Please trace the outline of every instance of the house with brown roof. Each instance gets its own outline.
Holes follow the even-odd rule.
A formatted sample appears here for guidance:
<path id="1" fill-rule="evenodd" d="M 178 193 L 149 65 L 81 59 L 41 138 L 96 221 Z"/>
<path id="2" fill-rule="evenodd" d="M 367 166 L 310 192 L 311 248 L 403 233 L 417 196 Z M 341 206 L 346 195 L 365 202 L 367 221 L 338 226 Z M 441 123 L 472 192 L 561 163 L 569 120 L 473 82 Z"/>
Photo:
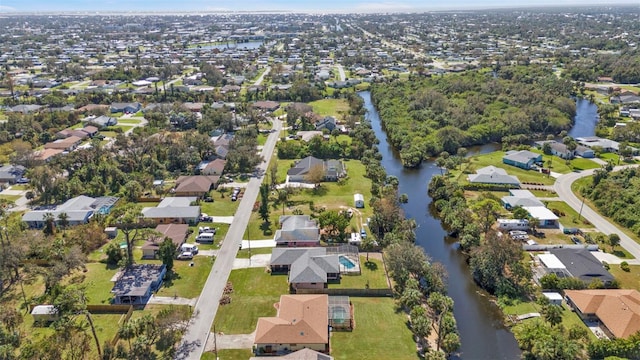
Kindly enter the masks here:
<path id="1" fill-rule="evenodd" d="M 84 113 L 94 111 L 106 111 L 109 109 L 109 105 L 99 104 L 88 104 L 77 109 L 78 112 Z"/>
<path id="2" fill-rule="evenodd" d="M 166 238 L 170 238 L 176 248 L 180 247 L 185 241 L 188 235 L 189 226 L 186 224 L 160 224 L 155 229 L 157 236 L 153 236 L 146 241 L 141 248 L 143 252 L 142 259 L 155 259 L 159 250 L 160 245 L 164 240 Z"/>
<path id="3" fill-rule="evenodd" d="M 66 151 L 71 151 L 75 149 L 81 142 L 82 138 L 73 135 L 63 139 L 55 140 L 55 141 L 44 144 L 44 149 L 56 149 Z"/>
<path id="4" fill-rule="evenodd" d="M 34 159 L 38 161 L 48 162 L 54 157 L 57 155 L 61 154 L 64 150 L 56 149 L 43 149 L 45 150 L 38 151 L 34 153 Z"/>
<path id="5" fill-rule="evenodd" d="M 220 159 L 219 158 L 212 161 L 205 165 L 203 169 L 200 171 L 201 175 L 214 175 L 221 176 L 223 173 L 226 164 L 226 160 Z"/>
<path id="6" fill-rule="evenodd" d="M 212 175 L 208 176 L 204 175 L 198 175 L 194 176 L 180 176 L 176 181 L 177 185 L 174 192 L 176 196 L 195 196 L 201 198 L 206 196 L 209 191 L 217 186 L 220 176 L 216 175 Z"/>
<path id="7" fill-rule="evenodd" d="M 608 337 L 625 338 L 640 331 L 640 292 L 630 289 L 592 289 L 588 290 L 565 290 L 565 297 L 568 303 L 584 321 L 591 322 L 596 321 L 603 325 L 600 327 Z"/>
<path id="8" fill-rule="evenodd" d="M 281 355 L 300 350 L 305 348 L 328 354 L 330 350 L 329 343 L 329 296 L 324 294 L 315 294 L 311 295 L 281 295 L 276 317 L 259 317 L 256 329 L 254 344 L 254 354 L 259 355 Z"/>
<path id="9" fill-rule="evenodd" d="M 256 101 L 252 106 L 260 110 L 272 112 L 276 110 L 280 107 L 280 103 L 275 101 Z"/>

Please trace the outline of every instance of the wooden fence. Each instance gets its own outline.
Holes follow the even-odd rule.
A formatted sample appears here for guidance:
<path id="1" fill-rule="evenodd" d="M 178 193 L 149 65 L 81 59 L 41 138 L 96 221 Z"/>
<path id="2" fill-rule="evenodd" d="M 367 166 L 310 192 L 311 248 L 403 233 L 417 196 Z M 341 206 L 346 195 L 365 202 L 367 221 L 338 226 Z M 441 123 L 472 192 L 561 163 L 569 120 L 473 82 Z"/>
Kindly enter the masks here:
<path id="1" fill-rule="evenodd" d="M 324 288 L 322 289 L 298 289 L 294 292 L 297 294 L 326 294 L 330 296 L 340 296 L 363 297 L 392 297 L 394 292 L 390 289 L 351 289 L 347 288 L 343 289 L 337 288 Z"/>

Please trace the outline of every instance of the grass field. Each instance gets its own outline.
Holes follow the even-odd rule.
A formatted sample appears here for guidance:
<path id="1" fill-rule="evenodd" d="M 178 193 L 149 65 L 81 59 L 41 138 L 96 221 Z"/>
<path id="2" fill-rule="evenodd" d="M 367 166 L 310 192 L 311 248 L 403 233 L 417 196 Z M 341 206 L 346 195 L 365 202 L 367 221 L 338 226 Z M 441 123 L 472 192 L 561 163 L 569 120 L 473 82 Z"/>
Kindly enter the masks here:
<path id="1" fill-rule="evenodd" d="M 118 122 L 118 124 L 127 125 L 137 125 L 141 123 L 141 120 L 135 119 L 119 119 Z"/>
<path id="2" fill-rule="evenodd" d="M 234 291 L 231 295 L 231 303 L 219 307 L 214 323 L 216 327 L 216 331 L 220 331 L 226 334 L 239 334 L 250 333 L 254 331 L 259 317 L 275 316 L 276 312 L 274 305 L 280 300 L 280 295 L 288 293 L 287 275 L 273 275 L 266 273 L 263 268 L 251 268 L 247 269 L 232 270 L 229 280 L 233 286 Z"/>
<path id="3" fill-rule="evenodd" d="M 175 296 L 187 298 L 194 298 L 199 296 L 203 288 L 213 264 L 213 257 L 197 256 L 193 260 L 194 266 L 188 266 L 192 261 L 174 261 L 174 274 L 171 280 L 165 280 L 163 285 L 157 293 L 158 296 Z"/>
<path id="4" fill-rule="evenodd" d="M 100 263 L 88 263 L 86 266 L 88 271 L 85 273 L 79 272 L 75 273 L 72 277 L 77 277 L 77 280 L 82 280 L 81 282 L 86 285 L 87 296 L 89 304 L 109 304 L 109 302 L 112 297 L 111 290 L 113 286 L 111 279 L 117 272 L 120 269 L 114 268 L 109 268 L 106 264 Z"/>
<path id="5" fill-rule="evenodd" d="M 24 191 L 25 190 L 29 190 L 29 185 L 19 184 L 15 184 L 17 185 L 11 185 L 10 189 L 13 190 L 20 190 Z"/>
<path id="6" fill-rule="evenodd" d="M 21 198 L 21 195 L 8 195 L 0 194 L 0 199 L 6 200 L 10 202 L 14 202 L 20 198 Z"/>
<path id="7" fill-rule="evenodd" d="M 366 263 L 366 258 L 365 254 L 360 256 L 361 275 L 342 275 L 341 280 L 339 284 L 329 284 L 329 288 L 341 288 L 364 289 L 368 283 L 370 289 L 376 289 L 389 288 L 382 261 L 376 259 L 370 258 L 369 263 Z"/>
<path id="8" fill-rule="evenodd" d="M 560 214 L 560 222 L 563 226 L 567 227 L 586 228 L 593 228 L 594 226 L 590 223 L 583 217 L 579 217 L 578 213 L 566 203 L 561 201 L 551 201 L 547 203 L 547 207 L 551 210 L 557 210 Z"/>
<path id="9" fill-rule="evenodd" d="M 123 132 L 127 132 L 127 131 L 132 129 L 136 126 L 120 125 L 115 125 L 115 127 L 122 129 Z"/>
<path id="10" fill-rule="evenodd" d="M 407 317 L 405 313 L 396 311 L 396 306 L 394 300 L 390 298 L 367 298 L 351 297 L 354 308 L 356 326 L 352 332 L 333 332 L 331 338 L 332 356 L 337 360 L 352 360 L 385 359 L 392 358 L 396 360 L 419 360 L 412 334 L 407 325 Z"/>
<path id="11" fill-rule="evenodd" d="M 342 118 L 341 114 L 348 111 L 349 106 L 346 100 L 342 99 L 323 99 L 315 101 L 309 103 L 310 106 L 312 106 L 314 112 L 320 115 L 325 116 L 333 116 L 337 118 Z"/>
<path id="12" fill-rule="evenodd" d="M 247 360 L 253 355 L 250 349 L 226 349 L 218 351 L 218 359 L 223 360 Z M 212 352 L 206 352 L 202 354 L 201 360 L 216 360 L 216 355 Z"/>
<path id="13" fill-rule="evenodd" d="M 220 190 L 210 192 L 210 195 L 214 201 L 212 202 L 200 202 L 201 212 L 209 215 L 210 216 L 234 216 L 240 201 L 231 201 L 231 195 L 232 189 L 225 189 L 223 194 Z"/>

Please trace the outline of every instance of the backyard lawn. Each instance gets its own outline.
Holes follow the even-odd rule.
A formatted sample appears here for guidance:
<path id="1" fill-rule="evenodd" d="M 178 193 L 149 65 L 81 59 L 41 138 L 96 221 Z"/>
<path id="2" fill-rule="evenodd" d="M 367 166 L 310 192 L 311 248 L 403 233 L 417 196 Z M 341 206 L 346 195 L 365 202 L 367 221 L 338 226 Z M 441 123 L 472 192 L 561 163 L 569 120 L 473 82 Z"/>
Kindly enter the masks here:
<path id="1" fill-rule="evenodd" d="M 343 99 L 323 99 L 315 101 L 309 103 L 310 106 L 312 106 L 314 112 L 320 115 L 325 116 L 333 116 L 337 118 L 342 117 L 341 113 L 347 112 L 349 108 L 347 101 Z"/>
<path id="2" fill-rule="evenodd" d="M 391 357 L 395 360 L 419 360 L 412 334 L 407 325 L 407 315 L 403 312 L 396 311 L 395 301 L 391 298 L 369 298 L 351 297 L 354 308 L 356 326 L 352 332 L 333 332 L 331 338 L 332 355 L 336 360 L 381 359 L 387 359 Z"/>
<path id="3" fill-rule="evenodd" d="M 224 189 L 224 195 L 219 191 L 211 191 L 210 195 L 214 201 L 212 202 L 207 202 L 201 201 L 199 204 L 201 208 L 201 212 L 209 215 L 210 216 L 234 216 L 240 201 L 231 201 L 231 195 L 232 189 Z"/>
<path id="4" fill-rule="evenodd" d="M 264 268 L 245 269 L 233 270 L 229 278 L 234 290 L 231 296 L 231 303 L 219 307 L 214 323 L 217 331 L 227 334 L 242 334 L 254 332 L 259 317 L 276 316 L 276 311 L 274 304 L 278 302 L 281 294 L 288 294 L 287 275 L 272 275 L 265 272 Z"/>
<path id="5" fill-rule="evenodd" d="M 629 265 L 630 271 L 626 272 L 621 269 L 620 265 L 616 265 L 610 264 L 609 272 L 618 280 L 621 289 L 634 289 L 640 291 L 640 265 Z"/>
<path id="6" fill-rule="evenodd" d="M 360 289 L 364 289 L 368 283 L 370 289 L 378 289 L 389 288 L 383 264 L 381 260 L 370 258 L 369 263 L 366 263 L 366 255 L 360 255 L 361 275 L 342 275 L 341 280 L 339 284 L 329 284 L 329 288 L 339 288 Z"/>
<path id="7" fill-rule="evenodd" d="M 223 360 L 245 360 L 249 359 L 253 355 L 250 349 L 224 349 L 218 351 L 218 359 Z M 206 352 L 202 354 L 201 360 L 216 360 L 216 356 L 214 352 Z"/>

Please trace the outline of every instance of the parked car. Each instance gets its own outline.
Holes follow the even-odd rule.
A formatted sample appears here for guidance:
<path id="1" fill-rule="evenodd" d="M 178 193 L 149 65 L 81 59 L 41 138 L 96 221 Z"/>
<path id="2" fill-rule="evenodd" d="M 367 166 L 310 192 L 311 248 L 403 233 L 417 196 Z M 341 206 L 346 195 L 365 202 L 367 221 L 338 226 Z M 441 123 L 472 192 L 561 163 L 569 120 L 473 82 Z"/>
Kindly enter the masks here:
<path id="1" fill-rule="evenodd" d="M 571 240 L 576 244 L 581 244 L 581 242 L 579 238 L 575 236 L 571 236 Z"/>
<path id="2" fill-rule="evenodd" d="M 571 235 L 579 233 L 577 228 L 564 228 L 563 231 L 564 234 L 569 234 Z"/>
<path id="3" fill-rule="evenodd" d="M 236 196 L 235 194 L 231 196 L 231 201 L 237 201 L 237 194 Z"/>
<path id="4" fill-rule="evenodd" d="M 203 200 L 206 202 L 214 202 L 213 198 L 211 197 L 207 197 Z"/>
<path id="5" fill-rule="evenodd" d="M 24 177 L 22 177 L 16 180 L 17 185 L 18 184 L 25 184 L 29 183 L 29 179 Z"/>
<path id="6" fill-rule="evenodd" d="M 177 256 L 177 259 L 180 260 L 189 260 L 193 259 L 193 254 L 190 252 L 183 252 Z"/>
<path id="7" fill-rule="evenodd" d="M 365 229 L 361 229 L 360 234 L 363 239 L 367 237 L 367 235 Z"/>

